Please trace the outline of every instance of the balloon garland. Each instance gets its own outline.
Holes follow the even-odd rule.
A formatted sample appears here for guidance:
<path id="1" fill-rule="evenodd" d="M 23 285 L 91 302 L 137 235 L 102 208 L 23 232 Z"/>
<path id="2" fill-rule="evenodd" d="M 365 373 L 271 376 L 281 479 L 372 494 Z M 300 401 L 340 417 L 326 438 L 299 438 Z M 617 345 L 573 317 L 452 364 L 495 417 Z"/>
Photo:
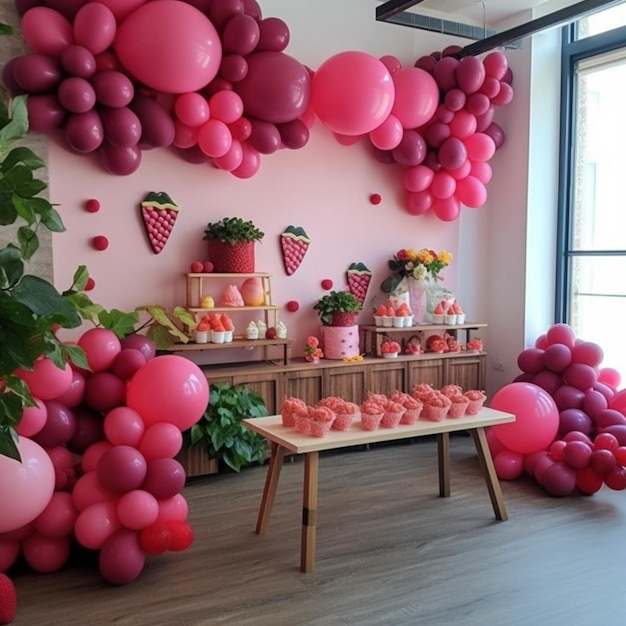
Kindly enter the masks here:
<path id="1" fill-rule="evenodd" d="M 33 370 L 15 372 L 28 384 L 37 406 L 26 408 L 17 429 L 23 464 L 0 454 L 0 497 L 11 504 L 0 517 L 0 572 L 8 570 L 20 555 L 36 572 L 54 572 L 69 560 L 73 540 L 86 549 L 98 551 L 98 568 L 105 581 L 120 586 L 138 578 L 149 555 L 186 550 L 193 541 L 193 530 L 187 522 L 188 506 L 181 492 L 186 478 L 183 466 L 174 458 L 182 446 L 182 432 L 192 426 L 205 411 L 209 396 L 208 382 L 199 367 L 186 358 L 170 355 L 156 357 L 153 343 L 142 335 L 129 335 L 120 341 L 111 330 L 96 328 L 84 332 L 77 342 L 86 353 L 91 372 L 68 365 L 62 370 L 47 358 L 38 359 Z"/>
<path id="2" fill-rule="evenodd" d="M 315 72 L 284 52 L 290 41 L 289 27 L 279 17 L 264 18 L 257 0 L 160 0 L 103 0 L 99 2 L 47 0 L 16 0 L 23 36 L 31 52 L 8 61 L 1 76 L 11 95 L 27 94 L 31 130 L 44 133 L 61 130 L 68 149 L 78 155 L 96 154 L 103 169 L 114 175 L 130 175 L 140 167 L 143 150 L 172 147 L 190 164 L 208 163 L 241 179 L 250 178 L 260 170 L 261 156 L 282 149 L 299 149 L 307 145 L 316 115 L 344 146 L 366 137 L 378 162 L 404 166 L 405 210 L 413 216 L 431 211 L 444 222 L 458 219 L 462 205 L 473 208 L 484 205 L 487 197 L 486 186 L 493 175 L 488 161 L 505 140 L 502 128 L 493 121 L 495 107 L 508 104 L 513 98 L 512 77 L 505 55 L 494 51 L 481 60 L 475 57 L 456 58 L 459 45 L 418 58 L 413 67 L 406 67 L 392 54 L 377 59 L 363 52 L 347 51 L 328 58 Z"/>
<path id="3" fill-rule="evenodd" d="M 626 390 L 618 391 L 621 380 L 619 373 L 611 368 L 600 368 L 604 353 L 599 345 L 576 338 L 573 329 L 565 324 L 556 324 L 535 340 L 535 346 L 522 351 L 518 357 L 518 365 L 522 372 L 512 383 L 500 389 L 493 397 L 490 407 L 517 414 L 515 423 L 493 427 L 487 434 L 496 472 L 500 478 L 508 480 L 516 479 L 524 473 L 534 476 L 537 481 L 551 496 L 566 496 L 574 493 L 593 494 L 605 485 L 614 490 L 626 490 Z"/>

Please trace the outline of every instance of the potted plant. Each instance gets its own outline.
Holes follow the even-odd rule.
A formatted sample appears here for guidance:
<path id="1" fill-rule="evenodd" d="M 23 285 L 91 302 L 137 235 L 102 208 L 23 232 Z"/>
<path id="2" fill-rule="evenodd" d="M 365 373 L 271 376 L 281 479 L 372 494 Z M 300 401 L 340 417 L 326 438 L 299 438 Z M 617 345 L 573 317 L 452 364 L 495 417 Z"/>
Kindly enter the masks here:
<path id="1" fill-rule="evenodd" d="M 324 326 L 353 326 L 356 315 L 364 308 L 362 302 L 358 299 L 349 291 L 333 291 L 325 295 L 312 307 L 317 311 L 321 321 Z"/>
<path id="2" fill-rule="evenodd" d="M 220 273 L 253 273 L 255 269 L 255 242 L 260 242 L 264 236 L 263 232 L 251 221 L 236 217 L 227 217 L 216 222 L 208 223 L 203 239 L 208 241 L 208 256 L 214 267 L 214 271 Z"/>
<path id="3" fill-rule="evenodd" d="M 227 383 L 215 383 L 210 386 L 209 404 L 202 418 L 184 434 L 187 452 L 194 448 L 209 458 L 216 459 L 238 473 L 242 467 L 257 462 L 262 463 L 266 460 L 267 443 L 265 439 L 247 428 L 241 423 L 241 419 L 266 416 L 268 412 L 263 398 L 256 392 L 244 385 L 231 385 Z"/>

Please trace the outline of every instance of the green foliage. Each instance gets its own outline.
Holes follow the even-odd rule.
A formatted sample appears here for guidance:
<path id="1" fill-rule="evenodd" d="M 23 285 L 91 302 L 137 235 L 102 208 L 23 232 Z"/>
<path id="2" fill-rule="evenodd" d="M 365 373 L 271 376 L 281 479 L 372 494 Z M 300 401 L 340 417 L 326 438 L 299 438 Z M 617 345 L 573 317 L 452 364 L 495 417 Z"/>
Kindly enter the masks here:
<path id="1" fill-rule="evenodd" d="M 241 424 L 241 419 L 267 416 L 267 408 L 261 396 L 244 385 L 230 385 L 226 383 L 211 384 L 209 404 L 201 420 L 185 433 L 188 445 L 204 445 L 209 456 L 222 461 L 232 469 L 239 472 L 242 467 L 256 462 L 263 463 L 266 457 L 266 440 Z"/>
<path id="2" fill-rule="evenodd" d="M 233 218 L 224 218 L 220 221 L 208 224 L 205 230 L 204 240 L 216 239 L 222 242 L 233 244 L 240 242 L 244 242 L 261 241 L 265 234 L 255 226 L 252 221 L 245 221 L 241 218 L 231 217 Z"/>
<path id="3" fill-rule="evenodd" d="M 135 329 L 131 331 L 139 333 L 145 330 L 145 335 L 152 340 L 157 350 L 164 350 L 170 348 L 176 343 L 187 343 L 191 332 L 197 327 L 197 321 L 195 316 L 182 306 L 176 306 L 170 313 L 161 305 L 145 305 L 136 308 L 137 313 L 147 314 L 148 318 Z"/>
<path id="4" fill-rule="evenodd" d="M 323 325 L 331 325 L 333 313 L 357 313 L 361 311 L 363 306 L 361 301 L 356 298 L 350 291 L 333 291 L 325 295 L 312 307 L 317 311 Z"/>

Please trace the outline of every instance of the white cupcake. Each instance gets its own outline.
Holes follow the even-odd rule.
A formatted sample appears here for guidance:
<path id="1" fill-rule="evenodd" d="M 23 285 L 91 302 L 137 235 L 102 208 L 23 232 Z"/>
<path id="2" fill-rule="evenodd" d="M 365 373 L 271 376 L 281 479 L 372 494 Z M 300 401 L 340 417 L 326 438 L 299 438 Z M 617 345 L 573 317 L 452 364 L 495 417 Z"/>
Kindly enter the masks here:
<path id="1" fill-rule="evenodd" d="M 252 321 L 251 321 L 248 325 L 246 329 L 246 338 L 252 340 L 258 339 L 259 337 L 259 330 L 256 324 Z"/>

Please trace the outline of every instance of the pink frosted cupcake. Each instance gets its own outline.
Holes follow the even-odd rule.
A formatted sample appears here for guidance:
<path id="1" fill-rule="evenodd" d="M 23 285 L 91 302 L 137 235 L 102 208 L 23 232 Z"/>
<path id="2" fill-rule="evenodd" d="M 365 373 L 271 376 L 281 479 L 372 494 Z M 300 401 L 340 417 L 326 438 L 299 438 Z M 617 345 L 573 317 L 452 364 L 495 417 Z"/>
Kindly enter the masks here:
<path id="1" fill-rule="evenodd" d="M 435 391 L 430 384 L 421 383 L 413 386 L 410 393 L 411 396 L 423 402 L 425 397 L 427 397 Z"/>
<path id="2" fill-rule="evenodd" d="M 361 409 L 361 424 L 363 429 L 369 431 L 374 431 L 378 429 L 380 425 L 381 421 L 383 417 L 383 412 L 373 413 L 367 413 Z"/>
<path id="3" fill-rule="evenodd" d="M 442 421 L 446 418 L 452 403 L 448 397 L 439 392 L 435 392 L 423 400 L 424 403 L 421 417 L 431 421 Z"/>
<path id="4" fill-rule="evenodd" d="M 449 397 L 452 397 L 463 393 L 463 389 L 461 386 L 454 384 L 449 384 L 442 387 L 440 391 L 445 395 Z"/>
<path id="5" fill-rule="evenodd" d="M 399 424 L 408 425 L 414 424 L 419 418 L 424 404 L 419 400 L 406 393 L 398 391 L 394 391 L 390 397 L 391 400 L 402 405 L 405 410 Z"/>
<path id="6" fill-rule="evenodd" d="M 465 415 L 468 404 L 469 405 L 470 401 L 467 397 L 461 394 L 457 394 L 449 397 L 452 403 L 447 416 L 449 418 L 459 418 Z"/>
<path id="7" fill-rule="evenodd" d="M 474 415 L 478 414 L 481 410 L 483 406 L 486 399 L 486 395 L 483 391 L 477 390 L 469 390 L 463 395 L 470 400 L 466 409 L 466 415 Z"/>
<path id="8" fill-rule="evenodd" d="M 385 409 L 385 404 L 387 400 L 386 396 L 381 394 L 370 394 L 366 400 L 360 405 L 361 415 L 361 419 L 362 429 L 372 431 L 377 430 L 382 419 Z"/>
<path id="9" fill-rule="evenodd" d="M 385 405 L 385 409 L 381 421 L 380 426 L 384 428 L 394 428 L 398 426 L 405 411 L 404 407 L 399 403 L 388 401 Z"/>
<path id="10" fill-rule="evenodd" d="M 310 408 L 308 412 L 309 416 L 309 420 L 310 434 L 315 437 L 324 437 L 328 435 L 335 419 L 335 413 L 327 407 L 318 407 L 314 408 Z"/>
<path id="11" fill-rule="evenodd" d="M 283 426 L 290 427 L 295 427 L 295 411 L 305 409 L 307 404 L 302 399 L 293 397 L 289 397 L 284 399 L 281 405 L 281 417 Z"/>
<path id="12" fill-rule="evenodd" d="M 354 403 L 348 402 L 338 397 L 331 396 L 322 399 L 317 406 L 323 406 L 331 409 L 335 415 L 335 419 L 332 424 L 332 429 L 343 431 L 349 430 L 355 418 L 359 411 L 359 407 Z"/>
<path id="13" fill-rule="evenodd" d="M 294 412 L 295 425 L 296 431 L 302 434 L 311 434 L 311 420 L 309 416 L 309 412 L 307 406 L 303 409 L 299 409 Z"/>

